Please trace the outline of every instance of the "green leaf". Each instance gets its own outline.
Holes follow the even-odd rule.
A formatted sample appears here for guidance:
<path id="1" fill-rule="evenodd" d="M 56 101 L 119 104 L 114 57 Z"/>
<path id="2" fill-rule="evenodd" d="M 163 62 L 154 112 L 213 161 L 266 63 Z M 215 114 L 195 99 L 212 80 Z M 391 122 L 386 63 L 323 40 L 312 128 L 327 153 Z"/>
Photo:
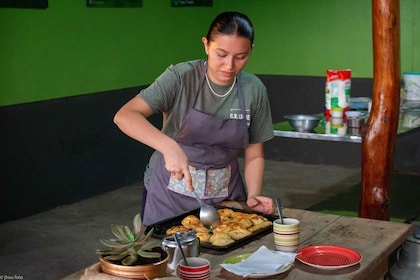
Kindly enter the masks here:
<path id="1" fill-rule="evenodd" d="M 132 241 L 130 242 L 134 241 L 135 237 L 132 231 L 131 230 L 128 226 L 124 226 L 125 233 L 126 235 L 127 241 Z"/>
<path id="2" fill-rule="evenodd" d="M 127 240 L 127 238 L 126 234 L 124 230 L 124 226 L 122 225 L 111 225 L 111 229 L 113 234 L 118 238 L 122 240 Z"/>
<path id="3" fill-rule="evenodd" d="M 127 251 L 128 250 L 124 248 L 122 249 L 97 249 L 96 252 L 97 254 L 102 255 L 111 255 L 120 254 Z"/>
<path id="4" fill-rule="evenodd" d="M 137 254 L 145 258 L 160 258 L 161 254 L 162 253 L 157 252 L 145 251 L 143 249 L 139 249 L 137 252 Z"/>
<path id="5" fill-rule="evenodd" d="M 143 226 L 140 214 L 138 214 L 134 217 L 133 221 L 134 231 L 137 236 L 141 236 L 144 230 L 144 224 Z"/>
<path id="6" fill-rule="evenodd" d="M 151 240 L 145 243 L 141 246 L 141 250 L 149 250 L 156 247 L 160 247 L 161 245 L 161 241 L 159 240 L 153 239 L 155 240 Z"/>
<path id="7" fill-rule="evenodd" d="M 131 254 L 137 254 L 136 250 L 134 246 L 130 246 L 132 247 L 128 248 L 127 252 Z"/>
<path id="8" fill-rule="evenodd" d="M 134 264 L 137 260 L 137 255 L 133 254 L 131 254 L 126 257 L 126 258 L 121 261 L 122 264 L 128 266 Z"/>
<path id="9" fill-rule="evenodd" d="M 154 230 L 154 228 L 151 228 L 147 234 L 144 238 L 146 240 L 150 239 L 152 237 Z"/>
<path id="10" fill-rule="evenodd" d="M 126 253 L 122 253 L 124 254 L 113 255 L 109 255 L 104 257 L 104 259 L 112 261 L 119 261 L 127 257 L 129 255 Z"/>
<path id="11" fill-rule="evenodd" d="M 100 242 L 107 247 L 120 249 L 129 247 L 130 244 L 119 242 L 121 241 L 115 240 L 109 239 L 111 240 L 104 239 L 100 239 Z"/>

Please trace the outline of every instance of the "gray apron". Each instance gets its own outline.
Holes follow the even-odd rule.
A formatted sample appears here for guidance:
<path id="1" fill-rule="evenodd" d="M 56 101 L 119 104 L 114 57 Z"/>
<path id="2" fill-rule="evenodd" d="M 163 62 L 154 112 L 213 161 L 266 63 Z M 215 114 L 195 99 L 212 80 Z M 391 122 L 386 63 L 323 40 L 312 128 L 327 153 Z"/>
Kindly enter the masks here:
<path id="1" fill-rule="evenodd" d="M 215 204 L 225 200 L 246 201 L 246 191 L 241 176 L 237 159 L 238 153 L 248 145 L 248 132 L 244 98 L 239 83 L 237 93 L 239 99 L 242 115 L 242 119 L 222 119 L 200 112 L 193 108 L 203 84 L 207 67 L 205 63 L 194 99 L 181 127 L 174 137 L 189 159 L 190 170 L 193 180 L 193 186 L 203 200 L 210 204 Z M 147 189 L 143 212 L 143 223 L 149 225 L 190 211 L 199 208 L 198 202 L 186 188 L 183 180 L 177 181 L 165 168 L 163 155 L 155 151 L 153 169 Z"/>

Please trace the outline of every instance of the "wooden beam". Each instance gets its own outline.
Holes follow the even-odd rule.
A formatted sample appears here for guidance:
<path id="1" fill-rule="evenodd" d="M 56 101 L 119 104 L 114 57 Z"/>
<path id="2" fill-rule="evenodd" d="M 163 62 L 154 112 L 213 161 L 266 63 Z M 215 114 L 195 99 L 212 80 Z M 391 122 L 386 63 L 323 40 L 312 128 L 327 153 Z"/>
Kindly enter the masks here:
<path id="1" fill-rule="evenodd" d="M 390 220 L 390 202 L 389 193 L 394 161 L 394 151 L 398 125 L 400 97 L 400 47 L 399 14 L 399 0 L 372 0 L 372 21 L 374 72 L 373 79 L 372 107 L 369 118 L 362 134 L 362 188 L 359 209 L 359 217 L 386 220 Z"/>

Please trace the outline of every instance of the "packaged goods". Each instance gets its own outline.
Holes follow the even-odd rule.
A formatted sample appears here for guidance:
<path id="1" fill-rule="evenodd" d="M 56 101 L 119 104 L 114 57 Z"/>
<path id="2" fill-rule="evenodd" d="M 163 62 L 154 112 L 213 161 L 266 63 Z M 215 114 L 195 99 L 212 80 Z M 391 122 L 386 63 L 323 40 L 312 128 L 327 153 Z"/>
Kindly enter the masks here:
<path id="1" fill-rule="evenodd" d="M 347 128 L 347 124 L 346 121 L 345 123 L 343 118 L 333 118 L 335 117 L 326 116 L 325 121 L 325 134 L 337 135 L 342 136 L 346 135 Z"/>
<path id="2" fill-rule="evenodd" d="M 327 70 L 326 86 L 325 95 L 325 116 L 330 116 L 336 118 L 343 118 L 345 113 L 345 112 L 349 110 L 350 99 L 351 77 L 351 69 L 345 70 Z"/>

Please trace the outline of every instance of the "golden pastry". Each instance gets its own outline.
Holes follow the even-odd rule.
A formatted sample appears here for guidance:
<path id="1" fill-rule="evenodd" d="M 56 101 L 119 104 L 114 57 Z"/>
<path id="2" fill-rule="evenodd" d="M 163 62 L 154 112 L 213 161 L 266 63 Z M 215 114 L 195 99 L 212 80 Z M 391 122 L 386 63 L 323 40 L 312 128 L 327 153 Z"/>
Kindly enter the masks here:
<path id="1" fill-rule="evenodd" d="M 226 223 L 227 224 L 222 224 L 224 223 L 217 225 L 216 227 L 212 229 L 213 233 L 221 233 L 228 232 L 230 229 L 230 225 Z"/>
<path id="2" fill-rule="evenodd" d="M 210 236 L 209 240 L 212 244 L 215 240 L 219 239 L 223 239 L 230 238 L 230 237 L 227 233 L 217 232 L 212 232 L 214 233 Z"/>
<path id="3" fill-rule="evenodd" d="M 267 227 L 272 225 L 272 222 L 268 221 L 264 221 L 266 222 L 262 222 L 258 224 L 254 225 L 251 227 L 247 228 L 247 230 L 250 230 L 248 231 L 254 232 Z"/>
<path id="4" fill-rule="evenodd" d="M 264 217 L 259 215 L 254 216 L 256 217 L 251 218 L 251 222 L 255 225 L 257 225 L 265 222 L 268 220 Z"/>
<path id="5" fill-rule="evenodd" d="M 200 220 L 197 216 L 193 215 L 189 215 L 185 217 L 181 222 L 182 225 L 188 228 L 193 228 L 195 226 L 200 225 L 202 224 Z"/>
<path id="6" fill-rule="evenodd" d="M 223 247 L 221 246 L 226 246 L 236 241 L 231 238 L 220 238 L 222 239 L 217 239 L 212 242 L 212 245 L 217 246 Z"/>
<path id="7" fill-rule="evenodd" d="M 214 246 L 225 246 L 234 242 L 234 241 L 230 236 L 230 235 L 226 233 L 217 232 L 212 234 L 209 240 Z"/>
<path id="8" fill-rule="evenodd" d="M 205 232 L 199 232 L 195 233 L 198 238 L 199 238 L 200 242 L 207 243 L 208 243 L 210 238 L 210 234 Z"/>
<path id="9" fill-rule="evenodd" d="M 234 211 L 231 215 L 232 218 L 237 219 L 251 219 L 258 215 L 257 214 L 251 213 L 235 212 Z"/>
<path id="10" fill-rule="evenodd" d="M 231 215 L 234 211 L 232 209 L 226 208 L 221 208 L 223 209 L 219 209 L 217 210 L 219 214 L 221 217 L 222 219 L 222 215 L 224 217 L 230 217 Z"/>
<path id="11" fill-rule="evenodd" d="M 235 219 L 233 220 L 234 222 L 235 223 L 241 226 L 241 227 L 246 229 L 247 228 L 252 226 L 253 224 L 251 220 L 250 219 L 246 219 L 240 218 L 242 219 Z"/>
<path id="12" fill-rule="evenodd" d="M 204 225 L 200 223 L 201 224 L 198 224 L 192 227 L 193 230 L 197 233 L 209 233 L 210 230 L 204 226 Z"/>
<path id="13" fill-rule="evenodd" d="M 240 228 L 232 230 L 228 233 L 232 239 L 237 240 L 244 238 L 252 234 L 253 233 L 247 230 L 242 228 Z"/>
<path id="14" fill-rule="evenodd" d="M 176 225 L 178 226 L 172 226 L 171 228 L 167 229 L 166 234 L 170 234 L 175 233 L 179 231 L 186 231 L 184 232 L 188 231 L 188 227 L 187 229 L 186 227 L 181 225 Z"/>
<path id="15" fill-rule="evenodd" d="M 261 225 L 261 228 L 265 228 L 271 226 L 272 226 L 272 222 L 268 220 L 266 220 L 266 221 L 259 225 Z"/>

